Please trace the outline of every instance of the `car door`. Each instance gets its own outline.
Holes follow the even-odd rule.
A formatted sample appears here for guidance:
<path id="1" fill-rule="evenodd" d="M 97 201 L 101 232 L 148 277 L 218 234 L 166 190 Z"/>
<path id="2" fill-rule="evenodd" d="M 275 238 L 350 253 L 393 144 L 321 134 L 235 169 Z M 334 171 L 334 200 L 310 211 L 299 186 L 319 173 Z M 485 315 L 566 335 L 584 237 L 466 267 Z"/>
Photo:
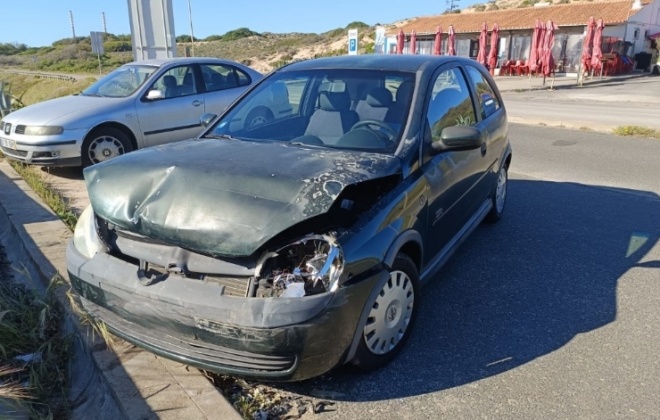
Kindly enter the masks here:
<path id="1" fill-rule="evenodd" d="M 482 153 L 480 149 L 438 152 L 432 148 L 432 142 L 439 141 L 443 129 L 450 126 L 461 125 L 473 126 L 478 123 L 472 98 L 465 74 L 458 65 L 442 67 L 436 74 L 428 89 L 424 127 L 423 158 L 423 168 L 428 187 L 428 228 L 424 240 L 426 263 L 432 262 L 449 242 L 458 234 L 482 203 L 480 195 L 474 188 L 480 177 Z"/>
<path id="2" fill-rule="evenodd" d="M 148 99 L 146 95 L 139 99 L 136 105 L 137 114 L 143 134 L 147 146 L 151 146 L 196 137 L 201 131 L 200 116 L 205 113 L 204 102 L 204 96 L 196 86 L 194 73 L 194 63 L 170 68 L 159 75 L 146 92 L 158 90 L 161 94 L 152 99 Z"/>
<path id="3" fill-rule="evenodd" d="M 201 74 L 204 82 L 206 93 L 204 94 L 205 108 L 205 112 L 212 113 L 218 115 L 239 96 L 252 84 L 252 79 L 248 74 L 237 68 L 228 64 L 209 64 L 200 64 Z"/>
<path id="4" fill-rule="evenodd" d="M 477 127 L 484 135 L 484 145 L 482 145 L 483 158 L 480 162 L 481 167 L 479 172 L 483 174 L 479 187 L 484 198 L 493 192 L 499 167 L 498 163 L 506 146 L 507 127 L 506 114 L 491 82 L 485 75 L 483 70 L 471 65 L 465 65 L 469 83 L 472 90 L 477 114 L 479 120 Z"/>

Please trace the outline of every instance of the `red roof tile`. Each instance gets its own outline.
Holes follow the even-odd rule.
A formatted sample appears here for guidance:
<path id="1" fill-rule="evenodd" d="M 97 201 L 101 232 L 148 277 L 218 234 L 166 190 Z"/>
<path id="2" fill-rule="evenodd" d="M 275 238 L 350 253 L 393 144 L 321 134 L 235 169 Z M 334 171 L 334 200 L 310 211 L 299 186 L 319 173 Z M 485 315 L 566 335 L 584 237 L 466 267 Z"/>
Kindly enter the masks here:
<path id="1" fill-rule="evenodd" d="M 416 29 L 417 35 L 435 33 L 437 25 L 442 25 L 443 32 L 447 32 L 449 25 L 453 25 L 456 32 L 479 32 L 484 21 L 488 23 L 489 28 L 496 22 L 499 26 L 500 30 L 533 29 L 537 18 L 543 23 L 550 19 L 558 26 L 584 26 L 591 15 L 596 19 L 602 18 L 606 26 L 619 24 L 627 21 L 629 17 L 638 11 L 631 9 L 632 1 L 618 1 L 614 2 L 589 2 L 554 5 L 542 7 L 531 7 L 479 12 L 455 14 L 446 14 L 419 18 L 402 27 L 406 35 Z M 647 4 L 650 1 L 642 1 Z"/>

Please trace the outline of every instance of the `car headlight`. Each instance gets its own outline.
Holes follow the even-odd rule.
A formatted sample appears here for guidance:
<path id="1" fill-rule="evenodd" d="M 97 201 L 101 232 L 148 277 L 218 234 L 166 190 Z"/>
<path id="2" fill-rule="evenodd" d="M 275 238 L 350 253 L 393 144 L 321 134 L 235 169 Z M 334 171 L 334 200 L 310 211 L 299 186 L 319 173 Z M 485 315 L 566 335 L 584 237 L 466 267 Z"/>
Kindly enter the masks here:
<path id="1" fill-rule="evenodd" d="M 104 246 L 99 239 L 94 218 L 94 214 L 91 206 L 88 206 L 83 212 L 79 218 L 74 231 L 74 245 L 77 250 L 86 257 L 91 259 L 95 254 L 104 250 Z"/>
<path id="2" fill-rule="evenodd" d="M 43 136 L 55 135 L 59 135 L 63 133 L 64 129 L 60 126 L 27 126 L 25 128 L 24 135 Z"/>
<path id="3" fill-rule="evenodd" d="M 336 290 L 344 265 L 343 253 L 339 245 L 333 237 L 328 235 L 310 235 L 277 250 L 264 255 L 257 266 L 256 275 L 258 282 L 256 293 L 257 297 L 303 297 Z"/>

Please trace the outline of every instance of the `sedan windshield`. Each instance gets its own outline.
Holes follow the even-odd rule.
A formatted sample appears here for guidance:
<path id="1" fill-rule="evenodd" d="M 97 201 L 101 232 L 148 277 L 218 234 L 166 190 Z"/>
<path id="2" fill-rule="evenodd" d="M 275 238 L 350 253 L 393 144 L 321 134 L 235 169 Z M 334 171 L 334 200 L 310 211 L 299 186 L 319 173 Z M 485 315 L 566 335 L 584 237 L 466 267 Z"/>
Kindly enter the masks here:
<path id="1" fill-rule="evenodd" d="M 82 94 L 88 96 L 117 97 L 127 97 L 133 94 L 158 68 L 153 66 L 133 65 L 126 65 L 117 69 L 101 79 L 83 91 Z"/>
<path id="2" fill-rule="evenodd" d="M 314 69 L 299 71 L 282 71 L 268 77 L 227 112 L 204 137 L 209 138 L 229 138 L 253 141 L 279 141 L 312 146 L 372 151 L 389 153 L 395 151 L 402 133 L 410 105 L 414 83 L 414 73 L 378 70 L 342 69 Z"/>

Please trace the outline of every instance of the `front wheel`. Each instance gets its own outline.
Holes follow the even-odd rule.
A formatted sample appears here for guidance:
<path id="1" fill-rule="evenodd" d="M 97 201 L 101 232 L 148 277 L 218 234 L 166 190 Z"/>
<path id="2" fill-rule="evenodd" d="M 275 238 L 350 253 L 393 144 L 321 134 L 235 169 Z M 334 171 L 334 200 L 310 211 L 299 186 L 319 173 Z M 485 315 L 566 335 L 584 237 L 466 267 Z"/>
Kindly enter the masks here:
<path id="1" fill-rule="evenodd" d="M 86 167 L 96 164 L 132 151 L 131 141 L 126 134 L 120 130 L 112 127 L 104 127 L 92 131 L 86 138 L 83 143 L 81 154 L 83 166 Z"/>
<path id="2" fill-rule="evenodd" d="M 411 258 L 404 254 L 398 254 L 390 270 L 390 277 L 371 304 L 366 322 L 362 327 L 362 335 L 360 339 L 353 363 L 365 371 L 373 371 L 389 363 L 401 350 L 410 336 L 416 319 L 419 297 L 418 293 L 419 281 L 417 268 Z"/>
<path id="3" fill-rule="evenodd" d="M 498 174 L 497 180 L 492 199 L 493 206 L 485 219 L 486 222 L 491 223 L 495 223 L 501 219 L 505 207 L 507 195 L 508 181 L 508 169 L 506 164 L 501 166 L 501 168 Z"/>

